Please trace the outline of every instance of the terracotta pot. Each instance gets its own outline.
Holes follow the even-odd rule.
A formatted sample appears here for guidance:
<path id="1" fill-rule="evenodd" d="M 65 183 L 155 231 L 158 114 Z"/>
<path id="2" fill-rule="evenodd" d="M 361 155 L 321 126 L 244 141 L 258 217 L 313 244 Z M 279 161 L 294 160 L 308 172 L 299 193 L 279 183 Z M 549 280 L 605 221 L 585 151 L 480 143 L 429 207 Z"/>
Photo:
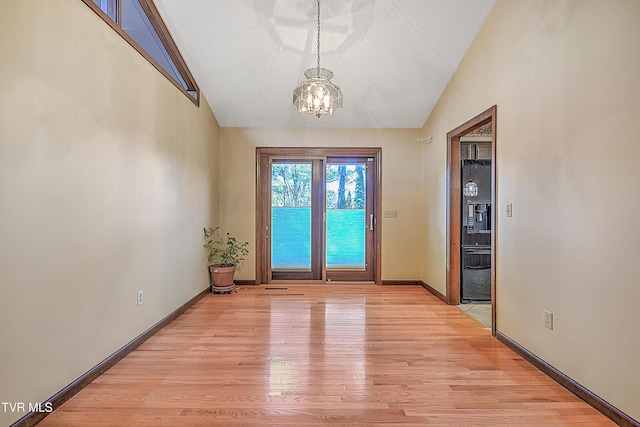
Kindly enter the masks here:
<path id="1" fill-rule="evenodd" d="M 218 289 L 222 290 L 232 288 L 234 285 L 233 280 L 236 268 L 236 265 L 225 267 L 218 265 L 212 265 L 208 267 L 210 271 L 211 284 L 213 289 Z"/>

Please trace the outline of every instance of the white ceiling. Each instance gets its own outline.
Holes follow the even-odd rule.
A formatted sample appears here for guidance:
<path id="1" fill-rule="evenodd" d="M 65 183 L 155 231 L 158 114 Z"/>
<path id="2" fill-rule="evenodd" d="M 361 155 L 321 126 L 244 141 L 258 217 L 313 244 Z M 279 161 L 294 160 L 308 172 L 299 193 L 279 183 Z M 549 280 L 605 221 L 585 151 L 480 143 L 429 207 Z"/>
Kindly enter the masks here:
<path id="1" fill-rule="evenodd" d="M 343 107 L 331 116 L 317 117 L 299 114 L 292 105 L 292 90 L 304 79 L 303 72 L 317 64 L 317 0 L 155 0 L 155 3 L 199 86 L 222 127 L 286 127 L 421 128 L 494 4 L 495 0 L 321 0 L 321 67 L 334 71 L 333 82 L 341 87 L 344 96 Z"/>

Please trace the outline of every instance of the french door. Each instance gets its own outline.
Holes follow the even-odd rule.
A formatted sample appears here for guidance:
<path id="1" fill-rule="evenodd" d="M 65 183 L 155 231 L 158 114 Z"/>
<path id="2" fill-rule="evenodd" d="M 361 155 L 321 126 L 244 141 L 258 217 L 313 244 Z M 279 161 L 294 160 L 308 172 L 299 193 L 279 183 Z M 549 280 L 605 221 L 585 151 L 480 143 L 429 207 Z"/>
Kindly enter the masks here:
<path id="1" fill-rule="evenodd" d="M 375 282 L 379 279 L 379 235 L 377 221 L 379 206 L 379 177 L 380 149 L 362 148 L 349 149 L 339 148 L 315 149 L 293 148 L 286 149 L 257 148 L 258 170 L 257 223 L 257 263 L 256 274 L 258 283 L 273 283 L 283 281 L 295 281 L 300 283 Z"/>

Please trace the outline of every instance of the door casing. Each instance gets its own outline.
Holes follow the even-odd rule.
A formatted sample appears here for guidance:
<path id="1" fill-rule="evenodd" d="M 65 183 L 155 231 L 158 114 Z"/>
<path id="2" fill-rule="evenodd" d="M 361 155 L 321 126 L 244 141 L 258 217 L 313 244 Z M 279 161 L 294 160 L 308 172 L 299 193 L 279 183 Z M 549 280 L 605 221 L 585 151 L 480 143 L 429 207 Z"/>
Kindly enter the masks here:
<path id="1" fill-rule="evenodd" d="M 270 206 L 264 202 L 265 198 L 264 190 L 266 181 L 271 179 L 270 163 L 272 158 L 309 159 L 325 158 L 324 166 L 327 158 L 358 158 L 365 157 L 375 159 L 374 195 L 374 200 L 373 263 L 373 281 L 368 283 L 381 284 L 381 231 L 382 221 L 378 221 L 382 213 L 381 182 L 381 148 L 377 147 L 289 147 L 285 148 L 267 147 L 257 147 L 256 153 L 256 285 L 288 281 L 275 281 L 271 279 L 270 263 L 267 255 L 268 245 L 267 231 Z M 326 282 L 326 274 L 322 273 L 324 277 L 320 280 L 295 280 L 296 283 L 322 284 Z M 335 280 L 329 283 L 342 283 Z"/>
<path id="2" fill-rule="evenodd" d="M 497 198 L 496 173 L 496 121 L 497 106 L 495 105 L 447 133 L 447 234 L 446 303 L 450 305 L 460 305 L 461 263 L 461 196 L 462 192 L 461 175 L 460 138 L 478 128 L 491 122 L 492 128 L 491 143 L 492 157 L 491 180 L 492 185 L 491 198 L 493 206 L 491 222 L 493 226 L 491 237 L 491 261 L 492 265 L 491 274 L 492 333 L 495 337 L 497 328 L 496 309 L 496 253 L 497 215 L 498 207 L 496 203 Z"/>

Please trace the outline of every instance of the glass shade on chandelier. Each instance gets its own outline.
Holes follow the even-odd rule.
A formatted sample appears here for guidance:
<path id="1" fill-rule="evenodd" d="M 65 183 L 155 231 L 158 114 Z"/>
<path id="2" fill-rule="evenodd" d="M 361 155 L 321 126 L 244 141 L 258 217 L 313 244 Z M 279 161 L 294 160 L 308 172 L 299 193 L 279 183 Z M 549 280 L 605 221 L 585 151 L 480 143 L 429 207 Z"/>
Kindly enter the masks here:
<path id="1" fill-rule="evenodd" d="M 331 115 L 337 109 L 342 107 L 342 93 L 339 86 L 335 85 L 330 81 L 333 76 L 333 72 L 327 69 L 317 67 L 306 70 L 304 74 L 307 80 L 296 87 L 293 92 L 293 103 L 300 113 L 312 114 L 317 116 L 318 118 L 322 115 Z"/>
<path id="2" fill-rule="evenodd" d="M 473 180 L 469 180 L 464 186 L 463 191 L 463 195 L 466 197 L 476 197 L 478 194 L 478 186 Z"/>
<path id="3" fill-rule="evenodd" d="M 306 78 L 305 82 L 299 84 L 293 91 L 293 104 L 300 113 L 312 114 L 319 118 L 323 115 L 332 115 L 336 109 L 342 108 L 342 102 L 343 96 L 340 87 L 330 81 L 334 75 L 332 71 L 320 67 L 320 0 L 317 0 L 317 67 L 306 70 L 304 74 Z"/>

